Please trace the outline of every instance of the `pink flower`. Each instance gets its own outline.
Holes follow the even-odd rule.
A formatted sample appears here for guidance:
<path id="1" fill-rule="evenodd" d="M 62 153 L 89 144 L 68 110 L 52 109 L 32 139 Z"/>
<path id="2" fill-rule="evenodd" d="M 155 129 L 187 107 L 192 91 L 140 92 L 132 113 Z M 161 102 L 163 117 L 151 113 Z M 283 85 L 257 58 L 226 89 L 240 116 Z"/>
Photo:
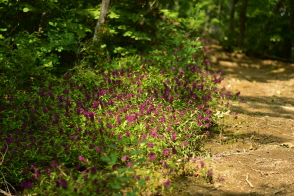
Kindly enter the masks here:
<path id="1" fill-rule="evenodd" d="M 149 148 L 153 148 L 153 143 L 151 141 L 148 145 Z"/>
<path id="2" fill-rule="evenodd" d="M 209 116 L 205 116 L 204 118 L 204 122 L 205 121 L 210 119 Z"/>
<path id="3" fill-rule="evenodd" d="M 207 171 L 207 176 L 208 176 L 212 177 L 213 175 L 212 171 L 210 170 Z"/>
<path id="4" fill-rule="evenodd" d="M 126 161 L 127 159 L 127 155 L 124 155 L 121 159 L 122 161 Z"/>
<path id="5" fill-rule="evenodd" d="M 134 167 L 134 165 L 130 162 L 128 162 L 126 166 L 127 167 Z"/>
<path id="6" fill-rule="evenodd" d="M 101 150 L 100 146 L 99 148 L 98 146 L 95 150 L 98 152 L 102 151 Z"/>
<path id="7" fill-rule="evenodd" d="M 169 180 L 165 182 L 164 185 L 165 187 L 169 187 L 170 183 L 170 180 Z"/>
<path id="8" fill-rule="evenodd" d="M 80 156 L 79 155 L 79 160 L 86 163 L 88 162 L 84 157 Z"/>
<path id="9" fill-rule="evenodd" d="M 169 153 L 169 149 L 167 148 L 163 150 L 165 151 L 162 152 L 163 155 L 167 155 Z"/>
<path id="10" fill-rule="evenodd" d="M 177 135 L 177 132 L 175 131 L 172 136 L 171 139 L 171 140 L 175 140 Z"/>
<path id="11" fill-rule="evenodd" d="M 156 132 L 150 131 L 150 133 L 149 133 L 152 137 L 156 137 L 158 133 Z"/>
<path id="12" fill-rule="evenodd" d="M 150 152 L 149 155 L 149 161 L 153 161 L 156 157 L 156 154 L 152 152 Z"/>
<path id="13" fill-rule="evenodd" d="M 180 145 L 180 147 L 184 147 L 188 145 L 188 143 L 189 142 L 185 141 Z"/>
<path id="14" fill-rule="evenodd" d="M 41 173 L 40 170 L 36 170 L 35 173 L 35 175 L 33 175 L 37 178 L 40 178 L 41 177 Z"/>
<path id="15" fill-rule="evenodd" d="M 147 137 L 148 136 L 143 133 L 142 135 L 142 139 L 145 140 Z"/>
<path id="16" fill-rule="evenodd" d="M 116 120 L 117 118 L 117 122 L 120 126 L 121 122 L 120 116 L 117 116 Z"/>

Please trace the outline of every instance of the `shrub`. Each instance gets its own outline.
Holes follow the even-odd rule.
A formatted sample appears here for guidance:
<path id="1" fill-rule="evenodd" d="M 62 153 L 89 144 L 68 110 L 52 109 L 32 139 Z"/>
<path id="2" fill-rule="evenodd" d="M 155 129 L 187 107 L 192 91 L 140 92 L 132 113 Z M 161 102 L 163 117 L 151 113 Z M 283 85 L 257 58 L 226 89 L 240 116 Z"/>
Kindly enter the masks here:
<path id="1" fill-rule="evenodd" d="M 7 182 L 18 184 L 25 189 L 25 193 L 37 193 L 51 195 L 93 195 L 94 191 L 98 195 L 135 195 L 139 192 L 145 192 L 147 187 L 154 193 L 158 191 L 155 187 L 162 186 L 164 190 L 168 188 L 171 176 L 181 172 L 181 167 L 190 159 L 197 156 L 202 146 L 202 142 L 216 125 L 219 113 L 228 111 L 229 100 L 234 99 L 236 95 L 217 89 L 216 84 L 222 81 L 221 72 L 215 73 L 209 70 L 209 65 L 199 48 L 201 48 L 201 41 L 186 34 L 179 28 L 176 32 L 169 23 L 164 32 L 172 38 L 164 42 L 154 44 L 154 50 L 150 53 L 122 58 L 109 62 L 108 67 L 96 67 L 96 71 L 85 70 L 77 72 L 73 75 L 66 75 L 60 80 L 48 74 L 39 86 L 34 86 L 28 91 L 17 94 L 9 94 L 0 104 L 0 122 L 3 127 L 0 138 L 1 143 L 6 144 L 2 146 L 1 152 L 5 158 L 1 169 Z M 179 165 L 175 163 L 180 157 L 183 161 Z M 158 184 L 162 178 L 164 183 Z M 0 179 L 5 180 L 1 175 Z"/>

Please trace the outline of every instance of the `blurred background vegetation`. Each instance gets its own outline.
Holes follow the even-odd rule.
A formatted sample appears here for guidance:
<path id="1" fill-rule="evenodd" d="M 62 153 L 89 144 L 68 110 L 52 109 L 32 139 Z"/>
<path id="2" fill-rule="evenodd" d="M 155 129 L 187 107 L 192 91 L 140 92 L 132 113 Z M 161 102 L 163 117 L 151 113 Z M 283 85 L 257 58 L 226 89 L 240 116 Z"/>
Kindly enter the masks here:
<path id="1" fill-rule="evenodd" d="M 57 75 L 85 68 L 107 67 L 109 62 L 115 59 L 144 53 L 151 49 L 152 44 L 162 41 L 166 38 L 159 33 L 161 21 L 170 20 L 176 25 L 182 23 L 189 24 L 195 36 L 206 36 L 218 40 L 225 50 L 232 52 L 238 52 L 263 58 L 276 59 L 294 63 L 294 0 L 142 0 L 138 1 L 128 0 L 102 0 L 110 2 L 106 14 L 105 22 L 97 25 L 103 1 L 85 0 L 41 0 L 0 0 L 0 90 L 1 95 L 33 84 L 44 77 L 48 72 Z M 95 42 L 93 42 L 94 32 L 99 28 Z"/>

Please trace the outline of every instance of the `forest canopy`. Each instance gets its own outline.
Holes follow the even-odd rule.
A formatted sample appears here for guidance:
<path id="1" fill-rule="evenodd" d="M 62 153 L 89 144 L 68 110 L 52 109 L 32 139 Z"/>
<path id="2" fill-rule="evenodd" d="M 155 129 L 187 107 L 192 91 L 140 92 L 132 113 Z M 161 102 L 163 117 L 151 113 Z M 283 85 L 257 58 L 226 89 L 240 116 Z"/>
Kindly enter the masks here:
<path id="1" fill-rule="evenodd" d="M 99 29 L 99 37 L 94 48 L 92 42 L 95 32 L 97 33 L 97 24 L 102 6 L 101 2 L 92 0 L 72 1 L 47 0 L 43 1 L 13 1 L 1 0 L 0 9 L 1 22 L 0 35 L 1 54 L 0 59 L 0 68 L 2 76 L 8 80 L 13 75 L 17 75 L 22 80 L 18 80 L 19 85 L 23 85 L 26 75 L 38 75 L 41 70 L 58 73 L 63 73 L 78 65 L 93 65 L 110 58 L 145 52 L 149 50 L 151 42 L 160 39 L 158 26 L 154 25 L 168 18 L 173 20 L 173 22 L 190 21 L 190 26 L 194 28 L 195 32 L 202 32 L 219 41 L 226 50 L 250 54 L 265 58 L 273 58 L 293 62 L 294 3 L 290 0 L 195 0 L 188 1 L 184 0 L 144 0 L 134 2 L 130 0 L 110 0 L 103 27 Z"/>

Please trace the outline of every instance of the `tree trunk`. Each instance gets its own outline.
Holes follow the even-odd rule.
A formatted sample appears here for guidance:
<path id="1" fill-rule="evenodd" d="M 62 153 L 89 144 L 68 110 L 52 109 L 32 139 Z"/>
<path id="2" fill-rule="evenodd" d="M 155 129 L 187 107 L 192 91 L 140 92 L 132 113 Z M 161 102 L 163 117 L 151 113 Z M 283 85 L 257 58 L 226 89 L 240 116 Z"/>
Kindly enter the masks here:
<path id="1" fill-rule="evenodd" d="M 293 0 L 289 0 L 290 2 L 290 23 L 291 39 L 291 63 L 294 63 L 294 2 Z"/>
<path id="2" fill-rule="evenodd" d="M 243 0 L 243 1 L 240 13 L 240 27 L 238 41 L 238 46 L 239 48 L 242 47 L 244 39 L 245 30 L 246 20 L 246 12 L 248 0 Z"/>
<path id="3" fill-rule="evenodd" d="M 43 29 L 43 25 L 44 21 L 43 20 L 46 14 L 46 12 L 43 12 L 41 16 L 41 18 L 39 24 L 38 32 L 41 33 L 42 33 Z"/>
<path id="4" fill-rule="evenodd" d="M 104 24 L 105 22 L 106 17 L 108 13 L 109 3 L 110 5 L 110 0 L 102 0 L 102 4 L 100 12 L 100 16 L 97 22 L 95 29 L 93 40 L 93 42 L 97 40 L 98 40 L 98 33 L 100 29 L 100 26 Z"/>
<path id="5" fill-rule="evenodd" d="M 232 35 L 233 33 L 234 22 L 235 8 L 236 3 L 237 5 L 238 0 L 232 0 L 232 5 L 230 14 L 229 29 L 229 34 Z"/>
<path id="6" fill-rule="evenodd" d="M 265 26 L 265 31 L 264 31 L 265 33 L 269 31 L 273 22 L 274 17 L 278 14 L 279 14 L 279 11 L 280 9 L 283 5 L 285 0 L 279 0 L 276 5 L 266 25 Z M 293 2 L 293 0 L 290 0 L 290 2 Z"/>

